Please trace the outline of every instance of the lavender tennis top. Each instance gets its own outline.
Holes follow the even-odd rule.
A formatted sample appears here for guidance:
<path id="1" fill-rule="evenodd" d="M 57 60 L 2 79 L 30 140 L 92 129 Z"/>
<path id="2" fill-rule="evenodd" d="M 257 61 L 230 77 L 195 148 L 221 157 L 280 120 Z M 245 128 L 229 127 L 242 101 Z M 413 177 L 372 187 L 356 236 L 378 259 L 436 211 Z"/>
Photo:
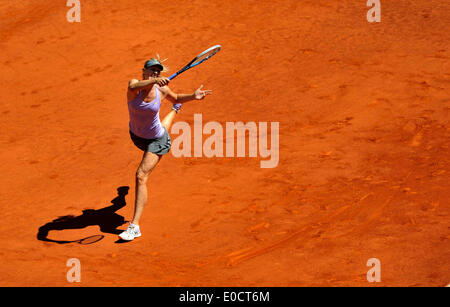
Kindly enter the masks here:
<path id="1" fill-rule="evenodd" d="M 164 129 L 160 121 L 159 115 L 159 111 L 161 104 L 160 93 L 159 89 L 155 85 L 156 89 L 156 95 L 155 99 L 150 102 L 145 102 L 142 97 L 143 91 L 140 91 L 139 95 L 128 103 L 128 107 L 130 120 L 129 123 L 129 127 L 132 133 L 139 137 L 147 139 L 153 139 L 162 137 L 164 134 Z"/>

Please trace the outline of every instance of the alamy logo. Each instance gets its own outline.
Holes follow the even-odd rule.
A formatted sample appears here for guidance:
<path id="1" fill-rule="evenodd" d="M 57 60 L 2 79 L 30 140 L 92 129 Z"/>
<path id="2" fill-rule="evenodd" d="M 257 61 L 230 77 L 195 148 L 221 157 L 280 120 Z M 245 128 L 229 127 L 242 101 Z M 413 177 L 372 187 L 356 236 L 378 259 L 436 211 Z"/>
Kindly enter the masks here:
<path id="1" fill-rule="evenodd" d="M 71 283 L 76 282 L 81 282 L 81 264 L 79 259 L 75 258 L 71 258 L 66 262 L 66 266 L 70 268 L 67 273 L 66 275 L 67 281 Z"/>
<path id="2" fill-rule="evenodd" d="M 366 275 L 368 283 L 369 282 L 381 282 L 381 263 L 379 259 L 375 258 L 371 258 L 367 261 L 366 265 L 371 268 L 367 273 Z"/>
<path id="3" fill-rule="evenodd" d="M 67 21 L 71 23 L 76 22 L 81 22 L 81 4 L 79 0 L 67 0 L 66 5 L 67 7 L 71 7 L 67 12 L 66 17 Z"/>
<path id="4" fill-rule="evenodd" d="M 367 2 L 367 6 L 372 8 L 367 12 L 367 21 L 371 23 L 376 22 L 381 22 L 381 4 L 379 0 L 368 0 Z"/>
<path id="5" fill-rule="evenodd" d="M 203 125 L 201 114 L 194 114 L 194 125 L 193 138 L 194 142 L 193 157 L 246 157 L 247 152 L 249 157 L 258 157 L 259 151 L 259 157 L 268 159 L 260 161 L 260 168 L 274 168 L 278 165 L 279 159 L 279 122 L 270 122 L 270 148 L 268 148 L 268 122 L 256 122 L 225 122 L 225 130 L 222 124 L 212 121 Z M 174 157 L 192 157 L 192 148 L 191 144 L 192 134 L 190 124 L 180 121 L 173 124 L 170 133 L 181 134 L 173 139 L 171 151 Z M 203 138 L 204 134 L 209 135 L 204 141 Z M 247 150 L 246 142 L 248 145 L 248 151 Z"/>

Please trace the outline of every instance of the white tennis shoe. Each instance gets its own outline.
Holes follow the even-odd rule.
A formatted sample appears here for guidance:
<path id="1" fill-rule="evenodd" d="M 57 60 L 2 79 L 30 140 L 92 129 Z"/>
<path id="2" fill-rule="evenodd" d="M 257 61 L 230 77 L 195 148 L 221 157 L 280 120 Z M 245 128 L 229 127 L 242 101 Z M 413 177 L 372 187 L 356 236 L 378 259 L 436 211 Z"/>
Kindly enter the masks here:
<path id="1" fill-rule="evenodd" d="M 120 234 L 119 233 L 119 237 L 123 240 L 128 241 L 134 240 L 133 239 L 141 236 L 141 234 L 139 226 L 130 223 L 127 229 Z"/>

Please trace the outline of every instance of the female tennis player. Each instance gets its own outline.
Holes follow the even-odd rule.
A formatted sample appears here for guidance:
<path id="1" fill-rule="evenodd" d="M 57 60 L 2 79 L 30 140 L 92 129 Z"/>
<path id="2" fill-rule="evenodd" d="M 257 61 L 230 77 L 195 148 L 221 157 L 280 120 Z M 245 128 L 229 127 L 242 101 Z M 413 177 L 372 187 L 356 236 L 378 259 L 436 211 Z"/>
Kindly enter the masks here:
<path id="1" fill-rule="evenodd" d="M 144 152 L 142 159 L 136 173 L 135 202 L 134 216 L 127 229 L 118 236 L 122 239 L 128 241 L 141 236 L 139 222 L 148 199 L 147 184 L 147 180 L 151 172 L 161 159 L 161 157 L 169 152 L 171 145 L 171 140 L 168 132 L 175 116 L 179 111 L 182 104 L 192 100 L 199 100 L 204 99 L 206 95 L 212 94 L 212 90 L 202 90 L 203 84 L 191 94 L 179 94 L 175 93 L 168 87 L 169 79 L 159 75 L 166 70 L 159 58 L 152 58 L 144 63 L 143 76 L 142 80 L 133 79 L 129 81 L 127 95 L 129 115 L 129 127 L 131 139 L 136 146 Z M 166 97 L 173 105 L 171 111 L 160 122 L 159 113 L 161 102 Z"/>

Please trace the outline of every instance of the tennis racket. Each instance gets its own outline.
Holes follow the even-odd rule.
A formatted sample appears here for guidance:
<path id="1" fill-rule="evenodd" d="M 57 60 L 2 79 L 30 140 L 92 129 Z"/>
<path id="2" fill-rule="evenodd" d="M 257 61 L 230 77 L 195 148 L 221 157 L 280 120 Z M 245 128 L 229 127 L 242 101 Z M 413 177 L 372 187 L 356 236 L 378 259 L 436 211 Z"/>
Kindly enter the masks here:
<path id="1" fill-rule="evenodd" d="M 216 45 L 204 51 L 197 56 L 191 61 L 181 69 L 177 72 L 169 77 L 167 78 L 170 80 L 174 79 L 175 77 L 191 68 L 192 68 L 202 63 L 207 60 L 214 55 L 219 51 L 220 51 L 221 47 L 220 45 Z"/>

